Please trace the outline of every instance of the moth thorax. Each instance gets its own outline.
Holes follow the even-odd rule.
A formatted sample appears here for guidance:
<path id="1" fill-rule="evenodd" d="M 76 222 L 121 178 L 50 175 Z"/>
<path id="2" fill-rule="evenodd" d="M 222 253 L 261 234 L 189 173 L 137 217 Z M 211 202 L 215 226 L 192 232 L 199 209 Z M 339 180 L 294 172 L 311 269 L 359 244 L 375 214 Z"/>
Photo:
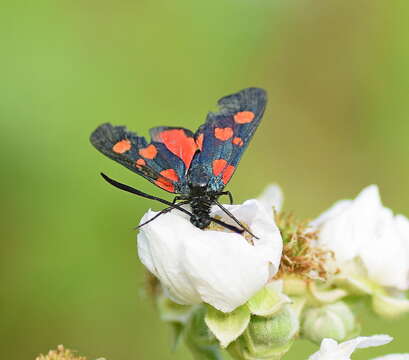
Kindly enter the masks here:
<path id="1" fill-rule="evenodd" d="M 207 188 L 210 179 L 208 174 L 205 172 L 203 168 L 199 166 L 195 166 L 189 170 L 188 180 L 188 184 L 190 188 L 193 192 L 196 191 L 200 191 L 200 189 L 204 189 Z"/>

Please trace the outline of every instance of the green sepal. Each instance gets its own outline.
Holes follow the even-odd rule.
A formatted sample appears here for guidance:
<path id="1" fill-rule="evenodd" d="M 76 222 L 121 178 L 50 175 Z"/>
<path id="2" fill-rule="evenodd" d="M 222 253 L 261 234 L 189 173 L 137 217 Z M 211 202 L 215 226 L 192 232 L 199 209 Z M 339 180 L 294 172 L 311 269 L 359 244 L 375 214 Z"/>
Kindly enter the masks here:
<path id="1" fill-rule="evenodd" d="M 266 317 L 270 317 L 279 312 L 284 304 L 291 303 L 291 299 L 282 292 L 283 288 L 283 281 L 275 281 L 269 284 L 268 284 L 258 292 L 248 301 L 247 305 L 250 310 L 251 314 Z"/>
<path id="2" fill-rule="evenodd" d="M 161 320 L 167 322 L 177 322 L 182 324 L 186 323 L 195 307 L 193 306 L 181 305 L 174 302 L 167 297 L 162 294 L 157 300 L 157 304 Z"/>
<path id="3" fill-rule="evenodd" d="M 250 311 L 247 305 L 243 305 L 228 313 L 224 313 L 210 306 L 207 306 L 207 312 L 205 318 L 205 322 L 210 330 L 219 341 L 222 348 L 226 348 L 229 344 L 240 336 L 248 326 L 250 319 Z"/>
<path id="4" fill-rule="evenodd" d="M 170 324 L 172 332 L 172 350 L 175 351 L 179 345 L 183 337 L 184 331 L 184 325 L 178 322 L 171 322 Z"/>
<path id="5" fill-rule="evenodd" d="M 314 305 L 328 304 L 333 303 L 348 295 L 348 293 L 346 290 L 338 288 L 331 288 L 327 286 L 319 286 L 314 282 L 310 282 L 308 286 L 309 302 Z"/>
<path id="6" fill-rule="evenodd" d="M 409 311 L 409 300 L 403 297 L 393 297 L 388 295 L 380 291 L 373 294 L 372 299 L 372 308 L 375 313 L 381 317 L 391 319 L 396 318 L 405 313 Z"/>

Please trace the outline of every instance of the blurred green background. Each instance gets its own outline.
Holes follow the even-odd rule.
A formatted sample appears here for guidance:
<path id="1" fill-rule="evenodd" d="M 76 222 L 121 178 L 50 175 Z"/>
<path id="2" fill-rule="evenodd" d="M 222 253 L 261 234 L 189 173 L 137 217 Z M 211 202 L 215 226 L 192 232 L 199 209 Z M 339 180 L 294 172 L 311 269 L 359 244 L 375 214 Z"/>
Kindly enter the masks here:
<path id="1" fill-rule="evenodd" d="M 61 343 L 92 358 L 101 355 L 111 360 L 132 359 L 190 359 L 190 353 L 183 347 L 173 353 L 170 348 L 170 331 L 160 321 L 151 303 L 143 294 L 144 270 L 136 255 L 134 227 L 147 209 L 158 205 L 116 190 L 104 182 L 97 173 L 102 170 L 117 179 L 151 193 L 165 195 L 151 184 L 100 154 L 89 145 L 88 136 L 102 121 L 123 124 L 145 135 L 150 127 L 162 125 L 184 126 L 194 129 L 203 122 L 207 111 L 214 108 L 218 98 L 249 86 L 261 86 L 269 91 L 268 111 L 229 188 L 239 201 L 258 195 L 267 183 L 278 182 L 285 191 L 287 210 L 293 210 L 301 217 L 313 218 L 339 198 L 354 197 L 364 186 L 373 183 L 379 184 L 385 205 L 409 216 L 408 116 L 409 64 L 409 2 L 404 0 L 388 1 L 299 0 L 117 1 L 104 0 L 38 1 L 2 0 L 0 10 L 0 32 L 1 216 L 0 359 L 29 360 Z M 354 359 L 366 359 L 377 354 L 407 351 L 408 316 L 393 322 L 369 319 L 363 314 L 364 334 L 387 333 L 397 337 L 393 343 L 383 348 L 359 351 Z M 305 359 L 317 348 L 301 341 L 289 355 L 288 359 Z"/>

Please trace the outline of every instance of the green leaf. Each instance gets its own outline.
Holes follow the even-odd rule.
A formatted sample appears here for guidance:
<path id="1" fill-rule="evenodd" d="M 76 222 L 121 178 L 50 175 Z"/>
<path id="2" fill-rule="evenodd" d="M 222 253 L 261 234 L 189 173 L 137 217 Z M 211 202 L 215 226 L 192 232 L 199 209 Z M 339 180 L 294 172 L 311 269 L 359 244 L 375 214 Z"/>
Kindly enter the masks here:
<path id="1" fill-rule="evenodd" d="M 251 314 L 246 304 L 237 308 L 232 312 L 228 313 L 224 313 L 212 307 L 208 306 L 207 312 L 205 318 L 205 322 L 211 331 L 219 341 L 223 348 L 227 347 L 230 343 L 239 337 L 247 327 L 249 323 Z"/>

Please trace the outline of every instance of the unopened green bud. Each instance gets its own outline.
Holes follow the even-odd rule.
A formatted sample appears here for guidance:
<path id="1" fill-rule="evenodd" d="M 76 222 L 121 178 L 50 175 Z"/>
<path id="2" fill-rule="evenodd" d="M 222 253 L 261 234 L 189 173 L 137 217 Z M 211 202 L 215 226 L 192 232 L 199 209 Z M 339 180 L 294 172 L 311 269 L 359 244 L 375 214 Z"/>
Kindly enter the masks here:
<path id="1" fill-rule="evenodd" d="M 318 344 L 325 338 L 331 338 L 338 341 L 342 341 L 356 335 L 359 331 L 354 314 L 348 306 L 343 302 L 338 302 L 336 303 L 307 309 L 302 316 L 301 331 L 302 336 Z"/>
<path id="2" fill-rule="evenodd" d="M 289 350 L 299 329 L 299 323 L 296 314 L 290 305 L 284 305 L 281 310 L 272 317 L 252 316 L 248 327 L 240 337 L 228 347 L 228 351 L 234 359 L 245 360 L 255 360 L 259 359 L 268 360 L 279 360 Z"/>

